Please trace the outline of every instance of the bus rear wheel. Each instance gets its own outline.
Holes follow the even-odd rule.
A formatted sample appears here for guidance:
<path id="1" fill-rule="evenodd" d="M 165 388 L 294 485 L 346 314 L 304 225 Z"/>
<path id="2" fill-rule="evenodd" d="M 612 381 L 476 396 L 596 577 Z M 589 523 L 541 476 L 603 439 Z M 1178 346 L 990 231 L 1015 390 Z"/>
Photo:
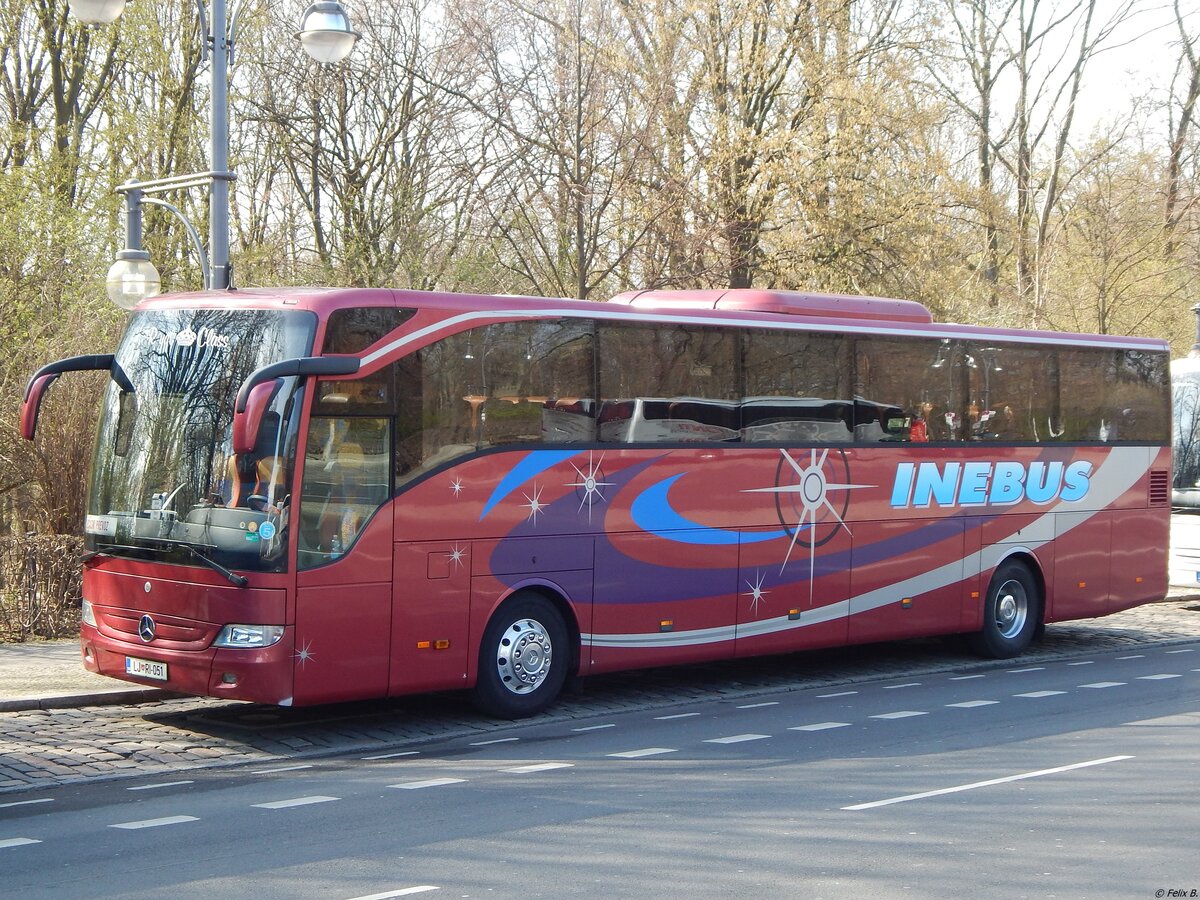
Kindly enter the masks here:
<path id="1" fill-rule="evenodd" d="M 571 655 L 567 628 L 560 613 L 550 601 L 534 593 L 519 593 L 506 602 L 489 621 L 481 643 L 478 675 L 473 697 L 476 707 L 486 714 L 501 718 L 523 718 L 539 713 L 555 700 L 564 684 Z"/>
<path id="2" fill-rule="evenodd" d="M 1042 600 L 1036 580 L 1026 565 L 1015 560 L 1002 563 L 992 577 L 985 602 L 982 628 L 969 638 L 972 649 L 980 655 L 998 659 L 1012 658 L 1025 650 L 1031 643 L 1041 623 Z"/>

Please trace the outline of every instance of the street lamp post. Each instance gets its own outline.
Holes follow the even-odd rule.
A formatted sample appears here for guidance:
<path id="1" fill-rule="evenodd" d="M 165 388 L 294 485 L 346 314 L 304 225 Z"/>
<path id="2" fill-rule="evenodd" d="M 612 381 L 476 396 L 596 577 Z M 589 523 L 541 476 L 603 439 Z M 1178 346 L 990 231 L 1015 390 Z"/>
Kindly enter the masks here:
<path id="1" fill-rule="evenodd" d="M 199 252 L 206 290 L 229 290 L 232 286 L 230 260 L 229 184 L 237 177 L 229 168 L 229 108 L 227 90 L 240 16 L 249 0 L 233 0 L 232 10 L 224 0 L 195 0 L 204 40 L 203 58 L 210 64 L 210 168 L 207 172 L 125 183 L 117 189 L 125 197 L 127 217 L 126 244 L 107 274 L 107 289 L 111 300 L 129 310 L 140 300 L 159 293 L 159 276 L 141 242 L 142 204 L 161 205 L 182 219 Z M 360 34 L 353 30 L 348 15 L 339 0 L 320 0 L 311 4 L 302 16 L 296 36 L 310 57 L 323 64 L 338 63 L 350 53 Z M 206 185 L 209 190 L 209 240 L 207 254 L 200 245 L 197 232 L 176 207 L 151 195 Z M 113 23 L 123 12 L 127 0 L 67 0 L 72 14 L 85 24 L 98 26 Z"/>

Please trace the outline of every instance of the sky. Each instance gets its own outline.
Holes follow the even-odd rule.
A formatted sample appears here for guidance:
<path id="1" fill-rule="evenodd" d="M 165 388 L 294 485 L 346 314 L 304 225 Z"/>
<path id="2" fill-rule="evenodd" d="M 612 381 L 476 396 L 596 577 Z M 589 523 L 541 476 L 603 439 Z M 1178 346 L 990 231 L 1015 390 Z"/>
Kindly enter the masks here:
<path id="1" fill-rule="evenodd" d="M 1179 36 L 1170 0 L 1133 0 L 1131 17 L 1113 35 L 1108 48 L 1089 64 L 1077 109 L 1078 134 L 1083 134 L 1116 118 L 1123 118 L 1138 100 L 1152 99 L 1162 101 L 1166 97 L 1174 67 L 1179 57 Z M 1181 8 L 1192 23 L 1191 32 L 1195 33 L 1200 23 L 1200 0 L 1181 0 Z M 1097 21 L 1103 21 L 1130 0 L 1100 0 L 1097 10 Z M 1165 118 L 1154 117 L 1166 135 Z"/>

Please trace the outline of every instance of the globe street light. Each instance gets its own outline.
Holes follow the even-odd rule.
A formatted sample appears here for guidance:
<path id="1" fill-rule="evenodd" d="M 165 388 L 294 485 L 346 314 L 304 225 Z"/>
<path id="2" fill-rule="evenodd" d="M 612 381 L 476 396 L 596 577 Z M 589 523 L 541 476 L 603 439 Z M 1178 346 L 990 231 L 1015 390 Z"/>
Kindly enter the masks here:
<path id="1" fill-rule="evenodd" d="M 123 13 L 127 0 L 68 0 L 68 5 L 72 14 L 83 23 L 91 25 L 107 25 L 115 21 Z"/>
<path id="2" fill-rule="evenodd" d="M 340 3 L 323 0 L 310 5 L 301 18 L 301 28 L 295 35 L 311 58 L 321 63 L 330 64 L 339 62 L 348 56 L 360 35 L 352 29 L 348 16 Z"/>
<path id="3" fill-rule="evenodd" d="M 228 73 L 232 63 L 240 15 L 250 0 L 233 0 L 232 11 L 224 0 L 195 0 L 204 41 L 202 59 L 210 61 L 210 171 L 143 181 L 131 181 L 117 188 L 126 197 L 127 217 L 126 249 L 119 252 L 106 280 L 109 295 L 122 307 L 131 308 L 140 300 L 155 295 L 159 289 L 158 274 L 141 245 L 141 203 L 150 203 L 166 207 L 183 220 L 199 249 L 206 290 L 229 290 L 232 286 L 229 252 L 229 184 L 236 176 L 228 167 L 229 135 Z M 295 35 L 310 57 L 323 65 L 339 62 L 349 54 L 360 35 L 353 30 L 348 14 L 338 0 L 321 0 L 310 5 L 301 18 L 300 29 Z M 143 196 L 207 185 L 209 193 L 209 242 L 206 254 L 195 232 L 179 210 L 164 201 Z M 115 21 L 123 11 L 127 0 L 67 0 L 72 15 L 88 25 L 104 25 Z"/>

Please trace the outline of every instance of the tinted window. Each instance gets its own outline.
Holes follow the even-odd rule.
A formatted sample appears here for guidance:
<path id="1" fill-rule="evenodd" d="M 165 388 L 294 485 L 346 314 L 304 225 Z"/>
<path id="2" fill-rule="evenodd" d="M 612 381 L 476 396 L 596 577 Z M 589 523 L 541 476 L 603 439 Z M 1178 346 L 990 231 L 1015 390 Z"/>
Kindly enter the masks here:
<path id="1" fill-rule="evenodd" d="M 1164 354 L 1096 348 L 1067 348 L 943 340 L 858 339 L 856 345 L 855 437 L 859 440 L 1067 442 L 1098 441 L 1165 441 L 1169 429 L 1168 364 Z"/>
<path id="2" fill-rule="evenodd" d="M 855 366 L 854 434 L 858 441 L 956 441 L 969 432 L 970 408 L 964 401 L 967 364 L 959 343 L 951 341 L 904 339 L 858 339 L 856 343 Z"/>
<path id="3" fill-rule="evenodd" d="M 323 343 L 324 352 L 336 354 L 358 354 L 394 330 L 414 315 L 415 310 L 390 307 L 360 307 L 335 310 L 330 315 Z"/>
<path id="4" fill-rule="evenodd" d="M 853 429 L 848 342 L 843 336 L 769 331 L 748 331 L 744 338 L 744 397 L 740 406 L 742 441 L 815 442 L 844 442 L 852 439 Z"/>
<path id="5" fill-rule="evenodd" d="M 1058 370 L 1061 390 L 1060 439 L 1066 441 L 1165 441 L 1169 435 L 1168 361 L 1165 355 L 1123 350 L 1056 349 L 1048 352 L 1048 357 Z"/>
<path id="6" fill-rule="evenodd" d="M 598 364 L 600 396 L 598 440 L 622 442 L 700 442 L 738 440 L 740 425 L 738 403 L 740 397 L 737 330 L 680 326 L 600 325 L 598 331 Z"/>
<path id="7" fill-rule="evenodd" d="M 404 479 L 460 455 L 487 447 L 534 442 L 561 443 L 594 441 L 596 434 L 591 323 L 578 321 L 501 323 L 448 337 L 393 365 L 398 400 L 396 474 Z"/>
<path id="8" fill-rule="evenodd" d="M 1060 373 L 1052 351 L 1039 347 L 971 343 L 967 345 L 964 360 L 968 377 L 969 399 L 967 417 L 970 427 L 967 437 L 972 440 L 1025 441 L 1053 440 L 1062 432 L 1059 383 Z"/>

